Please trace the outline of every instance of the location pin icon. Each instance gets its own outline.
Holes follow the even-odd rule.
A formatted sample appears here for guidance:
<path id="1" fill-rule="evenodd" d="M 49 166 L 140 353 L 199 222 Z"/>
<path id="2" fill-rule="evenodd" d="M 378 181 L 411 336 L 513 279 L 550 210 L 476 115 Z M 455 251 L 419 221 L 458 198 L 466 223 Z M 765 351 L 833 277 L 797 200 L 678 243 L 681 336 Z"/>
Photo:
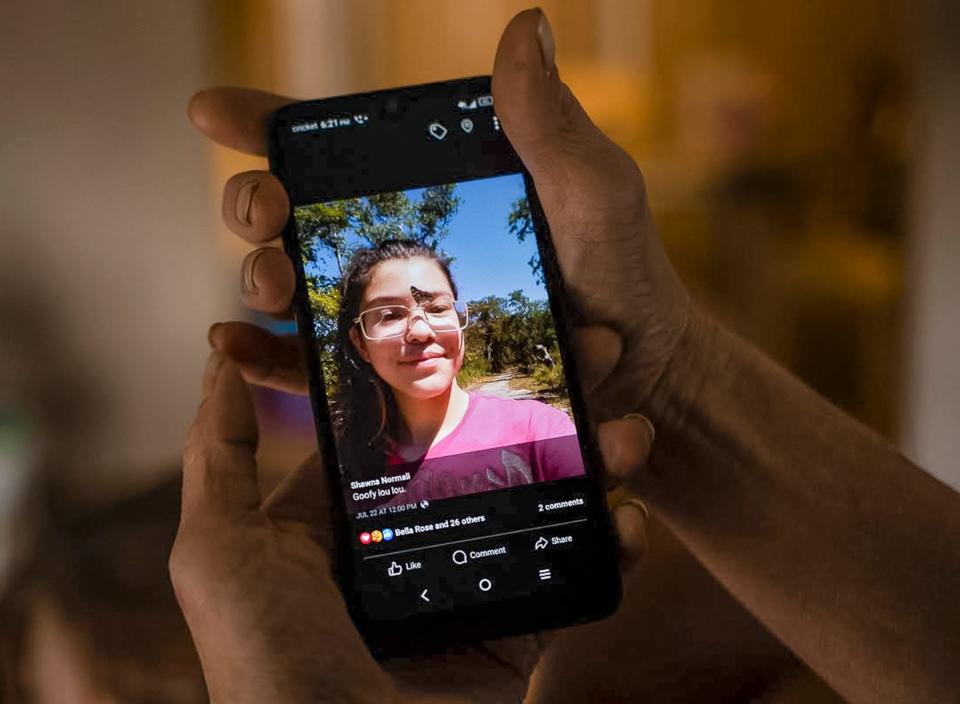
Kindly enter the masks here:
<path id="1" fill-rule="evenodd" d="M 460 123 L 461 129 L 466 133 L 472 132 L 473 126 L 473 121 L 469 118 L 463 118 Z"/>

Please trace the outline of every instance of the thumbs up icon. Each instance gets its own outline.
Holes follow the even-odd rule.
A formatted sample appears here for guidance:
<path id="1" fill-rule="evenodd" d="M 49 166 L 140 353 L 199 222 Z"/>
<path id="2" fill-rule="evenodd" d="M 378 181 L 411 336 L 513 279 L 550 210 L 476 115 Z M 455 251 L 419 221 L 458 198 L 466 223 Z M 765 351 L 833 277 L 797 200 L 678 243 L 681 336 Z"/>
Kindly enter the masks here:
<path id="1" fill-rule="evenodd" d="M 399 576 L 403 572 L 403 568 L 395 561 L 393 561 L 387 570 L 388 576 L 392 577 Z"/>

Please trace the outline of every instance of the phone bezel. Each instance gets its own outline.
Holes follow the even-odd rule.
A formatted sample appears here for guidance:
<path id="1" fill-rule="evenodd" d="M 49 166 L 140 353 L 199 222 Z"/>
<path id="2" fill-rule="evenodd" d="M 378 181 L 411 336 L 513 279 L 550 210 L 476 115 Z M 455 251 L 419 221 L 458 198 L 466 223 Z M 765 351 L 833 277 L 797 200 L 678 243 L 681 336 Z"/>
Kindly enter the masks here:
<path id="1" fill-rule="evenodd" d="M 452 150 L 441 150 L 425 139 L 419 147 L 414 139 L 400 147 L 407 159 L 402 179 L 396 169 L 375 169 L 376 160 L 384 157 L 383 150 L 372 146 L 368 123 L 359 139 L 350 138 L 359 131 L 346 129 L 318 137 L 332 140 L 360 165 L 347 171 L 346 182 L 322 182 L 305 188 L 306 177 L 290 175 L 290 159 L 298 152 L 287 149 L 291 124 L 323 114 L 354 114 L 373 111 L 380 104 L 393 104 L 393 115 L 405 113 L 395 106 L 442 100 L 452 105 L 459 95 L 491 94 L 489 75 L 436 83 L 294 103 L 271 115 L 268 136 L 270 169 L 282 183 L 291 199 L 290 216 L 283 232 L 283 247 L 294 262 L 296 277 L 294 313 L 309 370 L 311 399 L 320 451 L 325 467 L 333 502 L 336 555 L 335 574 L 355 622 L 370 647 L 379 654 L 432 650 L 450 643 L 524 633 L 587 622 L 609 615 L 617 608 L 621 595 L 617 546 L 606 505 L 599 450 L 590 427 L 569 335 L 577 313 L 567 298 L 545 216 L 531 177 L 501 131 L 484 140 L 467 140 Z M 353 535 L 345 531 L 348 521 L 319 360 L 312 338 L 313 318 L 309 306 L 294 217 L 295 205 L 452 182 L 510 174 L 523 175 L 571 401 L 588 475 L 588 520 L 598 544 L 580 549 L 594 549 L 599 567 L 588 587 L 575 594 L 559 587 L 554 594 L 528 596 L 445 612 L 427 613 L 397 621 L 372 621 L 360 607 L 358 589 L 353 580 Z M 404 117 L 391 117 L 392 123 L 402 124 Z M 300 163 L 292 168 L 304 171 Z"/>

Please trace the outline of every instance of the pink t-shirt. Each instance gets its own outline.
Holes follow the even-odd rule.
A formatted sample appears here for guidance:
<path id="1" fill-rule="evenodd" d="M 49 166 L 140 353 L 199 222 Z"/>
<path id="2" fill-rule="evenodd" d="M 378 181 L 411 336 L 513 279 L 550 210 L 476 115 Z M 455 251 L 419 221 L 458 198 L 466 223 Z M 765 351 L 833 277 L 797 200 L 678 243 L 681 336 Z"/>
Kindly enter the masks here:
<path id="1" fill-rule="evenodd" d="M 392 505 L 423 500 L 433 500 L 582 475 L 585 473 L 575 426 L 565 412 L 539 401 L 507 399 L 470 393 L 467 412 L 457 426 L 418 460 L 407 462 L 396 456 L 389 457 L 387 471 L 381 479 L 382 486 L 389 486 L 394 494 L 386 499 L 358 502 L 357 507 Z M 390 481 L 393 476 L 399 478 L 409 472 L 410 480 Z"/>

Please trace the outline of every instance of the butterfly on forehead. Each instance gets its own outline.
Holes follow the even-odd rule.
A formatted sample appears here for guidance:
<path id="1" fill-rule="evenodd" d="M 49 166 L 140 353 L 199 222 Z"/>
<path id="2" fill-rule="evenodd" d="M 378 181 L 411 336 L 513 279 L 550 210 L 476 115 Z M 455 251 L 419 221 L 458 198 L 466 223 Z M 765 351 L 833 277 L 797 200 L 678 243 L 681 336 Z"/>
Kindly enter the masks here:
<path id="1" fill-rule="evenodd" d="M 437 295 L 436 293 L 425 291 L 411 285 L 410 287 L 410 291 L 417 305 L 422 305 L 423 303 L 432 301 Z"/>

